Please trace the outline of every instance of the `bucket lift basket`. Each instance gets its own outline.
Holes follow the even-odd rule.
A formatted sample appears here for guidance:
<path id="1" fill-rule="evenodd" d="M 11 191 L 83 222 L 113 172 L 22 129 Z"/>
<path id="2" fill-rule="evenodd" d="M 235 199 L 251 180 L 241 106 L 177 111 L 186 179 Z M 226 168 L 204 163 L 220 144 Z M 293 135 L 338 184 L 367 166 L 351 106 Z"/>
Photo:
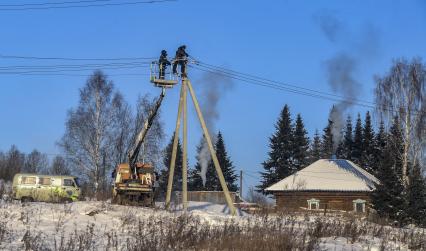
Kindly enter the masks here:
<path id="1" fill-rule="evenodd" d="M 150 82 L 154 84 L 155 86 L 165 88 L 171 88 L 178 83 L 178 80 L 176 75 L 172 74 L 171 69 L 170 71 L 171 66 L 167 67 L 166 71 L 164 73 L 164 78 L 160 78 L 160 67 L 158 62 L 157 61 L 153 61 L 150 66 Z"/>

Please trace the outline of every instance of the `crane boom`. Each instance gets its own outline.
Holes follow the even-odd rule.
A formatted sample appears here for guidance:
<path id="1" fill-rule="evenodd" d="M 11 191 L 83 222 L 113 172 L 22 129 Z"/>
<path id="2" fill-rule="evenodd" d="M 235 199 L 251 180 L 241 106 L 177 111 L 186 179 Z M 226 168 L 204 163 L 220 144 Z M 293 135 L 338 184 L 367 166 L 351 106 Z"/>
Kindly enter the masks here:
<path id="1" fill-rule="evenodd" d="M 153 108 L 150 112 L 148 116 L 147 120 L 145 120 L 142 130 L 139 133 L 136 139 L 134 147 L 128 152 L 129 164 L 133 174 L 134 172 L 135 174 L 135 167 L 141 147 L 149 130 L 150 129 L 157 114 L 161 105 L 163 99 L 165 95 L 165 88 L 162 88 L 162 91 Z"/>

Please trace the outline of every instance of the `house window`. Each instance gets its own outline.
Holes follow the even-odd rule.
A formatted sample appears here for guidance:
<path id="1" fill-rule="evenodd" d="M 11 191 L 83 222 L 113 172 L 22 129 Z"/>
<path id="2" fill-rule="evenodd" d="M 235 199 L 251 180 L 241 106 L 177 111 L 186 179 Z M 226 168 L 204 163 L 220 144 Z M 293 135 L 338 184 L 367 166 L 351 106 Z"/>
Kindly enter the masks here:
<path id="1" fill-rule="evenodd" d="M 353 201 L 354 212 L 360 213 L 364 213 L 365 211 L 365 207 L 366 201 L 361 199 L 358 199 Z"/>
<path id="2" fill-rule="evenodd" d="M 308 204 L 308 209 L 310 210 L 314 210 L 319 209 L 319 203 L 320 201 L 316 199 L 312 198 L 313 199 L 307 200 Z"/>

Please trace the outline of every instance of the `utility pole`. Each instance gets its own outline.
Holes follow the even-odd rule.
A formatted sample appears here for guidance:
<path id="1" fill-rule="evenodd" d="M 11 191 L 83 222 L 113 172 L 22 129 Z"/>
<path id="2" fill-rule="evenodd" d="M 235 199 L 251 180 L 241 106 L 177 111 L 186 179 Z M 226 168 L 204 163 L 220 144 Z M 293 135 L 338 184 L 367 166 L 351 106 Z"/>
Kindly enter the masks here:
<path id="1" fill-rule="evenodd" d="M 230 210 L 231 215 L 235 215 L 236 211 L 231 197 L 222 171 L 218 160 L 202 113 L 197 99 L 191 83 L 187 76 L 183 76 L 182 79 L 182 84 L 181 88 L 175 132 L 174 136 L 172 153 L 169 172 L 166 200 L 166 208 L 169 208 L 170 204 L 173 179 L 176 158 L 179 133 L 181 118 L 183 121 L 183 152 L 182 175 L 182 199 L 184 212 L 185 210 L 186 212 L 188 203 L 187 192 L 187 92 L 189 91 L 192 100 L 205 138 L 208 146 L 211 157 L 223 191 L 227 203 Z"/>
<path id="2" fill-rule="evenodd" d="M 240 180 L 240 187 L 239 191 L 240 195 L 240 198 L 243 199 L 243 170 L 240 170 L 240 178 L 239 176 Z"/>

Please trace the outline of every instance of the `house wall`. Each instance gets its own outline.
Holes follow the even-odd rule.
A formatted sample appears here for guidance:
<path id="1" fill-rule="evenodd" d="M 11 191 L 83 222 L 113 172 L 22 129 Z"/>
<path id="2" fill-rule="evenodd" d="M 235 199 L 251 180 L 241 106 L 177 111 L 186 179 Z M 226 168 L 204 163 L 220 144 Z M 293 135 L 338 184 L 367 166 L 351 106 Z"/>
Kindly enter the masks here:
<path id="1" fill-rule="evenodd" d="M 275 192 L 276 203 L 277 209 L 293 209 L 308 208 L 308 204 L 307 200 L 314 199 L 319 200 L 319 209 L 337 210 L 352 211 L 354 210 L 353 201 L 359 199 L 366 200 L 366 209 L 367 211 L 371 200 L 368 192 L 316 192 L 292 191 L 290 192 Z"/>

